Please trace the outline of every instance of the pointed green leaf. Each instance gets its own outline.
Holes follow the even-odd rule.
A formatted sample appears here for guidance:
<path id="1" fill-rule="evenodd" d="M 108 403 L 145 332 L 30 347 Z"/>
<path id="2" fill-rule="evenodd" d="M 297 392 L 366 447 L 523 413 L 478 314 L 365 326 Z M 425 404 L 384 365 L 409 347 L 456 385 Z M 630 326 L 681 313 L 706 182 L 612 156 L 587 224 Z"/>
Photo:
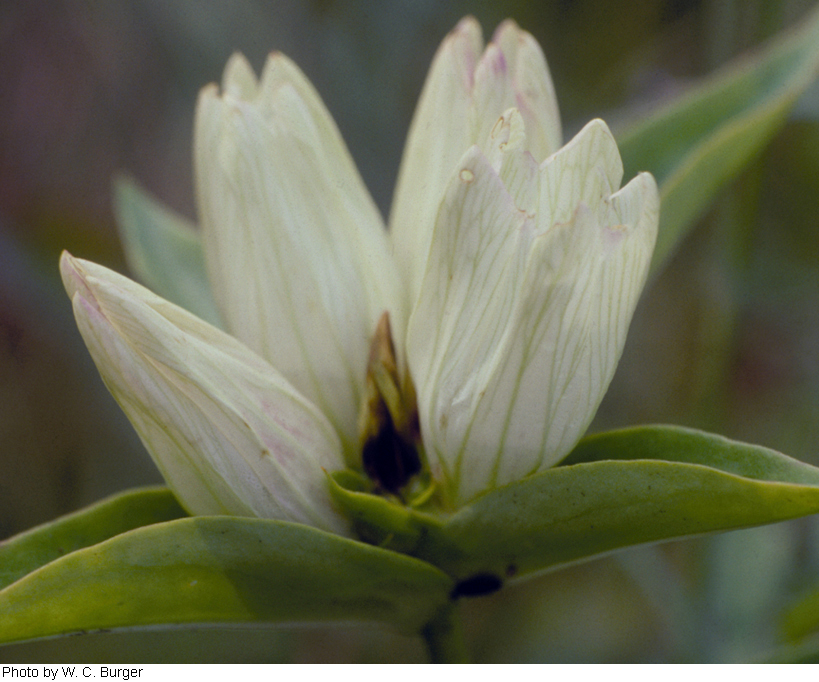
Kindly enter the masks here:
<path id="1" fill-rule="evenodd" d="M 220 326 L 220 317 L 214 301 L 205 267 L 201 241 L 198 231 L 191 223 L 154 200 L 132 180 L 121 176 L 114 185 L 114 202 L 119 230 L 129 267 L 138 280 L 157 294 L 183 307 L 209 323 Z"/>
<path id="2" fill-rule="evenodd" d="M 121 533 L 143 526 L 176 519 L 187 515 L 167 488 L 155 487 L 128 491 L 115 495 L 86 508 L 47 523 L 0 542 L 0 590 L 34 570 L 60 557 L 82 548 L 101 542 Z"/>
<path id="3" fill-rule="evenodd" d="M 819 512 L 819 470 L 765 448 L 734 442 L 721 437 L 677 427 L 642 427 L 590 436 L 569 456 L 568 463 L 490 492 L 459 511 L 440 526 L 432 525 L 412 552 L 460 579 L 487 572 L 503 579 L 587 559 L 616 549 L 639 544 L 775 522 Z"/>
<path id="4" fill-rule="evenodd" d="M 407 632 L 418 632 L 448 601 L 453 582 L 449 577 L 422 561 L 297 524 L 266 520 L 230 517 L 193 517 L 140 528 L 59 558 L 0 591 L 0 643 L 95 629 L 202 623 L 258 623 L 371 620 L 390 623 Z"/>
<path id="5" fill-rule="evenodd" d="M 748 478 L 764 481 L 801 484 L 819 487 L 819 469 L 771 449 L 760 446 L 734 441 L 722 436 L 680 426 L 666 425 L 644 425 L 595 434 L 582 439 L 561 465 L 567 465 L 605 460 L 637 460 L 649 459 L 703 465 Z"/>
<path id="6" fill-rule="evenodd" d="M 651 271 L 657 271 L 714 198 L 719 189 L 758 154 L 781 127 L 797 99 L 816 77 L 819 66 L 819 10 L 815 10 L 795 29 L 774 40 L 752 57 L 736 60 L 657 112 L 616 136 L 624 165 L 626 178 L 640 171 L 651 171 L 654 175 L 661 190 L 661 211 L 660 228 Z"/>

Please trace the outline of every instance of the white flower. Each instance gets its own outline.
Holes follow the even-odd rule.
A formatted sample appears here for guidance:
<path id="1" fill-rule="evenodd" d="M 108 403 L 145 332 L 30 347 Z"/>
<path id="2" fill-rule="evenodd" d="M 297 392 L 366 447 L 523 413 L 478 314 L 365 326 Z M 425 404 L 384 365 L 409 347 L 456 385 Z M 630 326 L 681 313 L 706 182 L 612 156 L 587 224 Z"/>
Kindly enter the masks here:
<path id="1" fill-rule="evenodd" d="M 612 378 L 645 277 L 655 241 L 658 212 L 657 190 L 651 175 L 641 174 L 619 192 L 622 168 L 614 140 L 603 122 L 593 120 L 567 145 L 539 165 L 527 150 L 521 116 L 511 109 L 499 121 L 483 148 L 472 147 L 460 162 L 438 214 L 420 294 L 410 319 L 407 343 L 410 370 L 416 385 L 424 445 L 436 478 L 445 482 L 456 505 L 476 494 L 551 467 L 568 453 L 587 429 Z"/>
<path id="2" fill-rule="evenodd" d="M 344 533 L 347 526 L 329 502 L 324 471 L 362 467 L 360 434 L 372 439 L 362 445 L 403 451 L 421 445 L 445 506 L 458 506 L 489 489 L 555 465 L 582 436 L 611 380 L 647 270 L 657 230 L 658 194 L 652 177 L 642 173 L 620 190 L 622 167 L 615 143 L 604 122 L 593 121 L 562 149 L 557 105 L 543 55 L 534 40 L 511 22 L 503 23 L 484 52 L 477 22 L 465 18 L 436 54 L 406 145 L 388 235 L 328 112 L 304 76 L 283 55 L 271 55 L 258 81 L 242 56 L 228 62 L 221 90 L 209 85 L 200 95 L 195 128 L 195 160 L 202 249 L 225 333 L 106 269 L 64 256 L 63 274 L 83 336 L 105 380 L 175 492 L 192 513 L 232 513 L 293 520 Z M 377 417 L 357 424 L 362 403 Z M 380 319 L 377 352 L 370 353 L 370 342 Z"/>
<path id="3" fill-rule="evenodd" d="M 337 429 L 349 458 L 357 444 L 356 427 L 370 338 L 383 311 L 389 310 L 394 322 L 402 320 L 404 309 L 398 275 L 391 261 L 388 238 L 381 219 L 328 112 L 303 74 L 282 54 L 272 54 L 258 83 L 244 58 L 236 54 L 226 66 L 221 95 L 213 84 L 200 93 L 195 126 L 195 167 L 203 245 L 213 291 L 227 330 L 273 364 L 294 386 L 321 409 Z"/>
<path id="4" fill-rule="evenodd" d="M 321 469 L 335 470 L 343 466 L 338 436 L 321 412 L 287 383 L 278 372 L 234 338 L 106 268 L 62 254 L 61 270 L 65 287 L 73 301 L 78 326 L 106 384 L 134 426 L 169 485 L 192 514 L 205 515 L 225 514 L 287 519 L 342 533 L 348 524 L 330 506 Z"/>
<path id="5" fill-rule="evenodd" d="M 404 152 L 390 218 L 390 231 L 400 257 L 399 262 L 413 300 L 417 295 L 425 268 L 432 230 L 444 191 L 460 158 L 472 144 L 484 144 L 502 113 L 512 107 L 517 108 L 526 126 L 528 149 L 539 162 L 558 149 L 562 143 L 561 125 L 554 90 L 543 53 L 534 38 L 509 19 L 501 24 L 484 51 L 480 26 L 473 17 L 465 17 L 444 40 L 434 59 L 413 119 Z"/>

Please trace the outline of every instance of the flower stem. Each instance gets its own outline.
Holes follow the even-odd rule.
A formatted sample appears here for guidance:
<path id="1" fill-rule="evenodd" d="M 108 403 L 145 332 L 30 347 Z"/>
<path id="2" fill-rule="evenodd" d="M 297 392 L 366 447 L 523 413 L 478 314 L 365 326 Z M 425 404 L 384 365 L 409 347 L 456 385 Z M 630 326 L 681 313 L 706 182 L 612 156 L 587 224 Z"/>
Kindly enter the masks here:
<path id="1" fill-rule="evenodd" d="M 450 604 L 439 612 L 436 617 L 425 626 L 421 632 L 428 649 L 431 662 L 436 663 L 465 663 L 470 662 L 463 635 L 461 619 L 455 604 Z"/>

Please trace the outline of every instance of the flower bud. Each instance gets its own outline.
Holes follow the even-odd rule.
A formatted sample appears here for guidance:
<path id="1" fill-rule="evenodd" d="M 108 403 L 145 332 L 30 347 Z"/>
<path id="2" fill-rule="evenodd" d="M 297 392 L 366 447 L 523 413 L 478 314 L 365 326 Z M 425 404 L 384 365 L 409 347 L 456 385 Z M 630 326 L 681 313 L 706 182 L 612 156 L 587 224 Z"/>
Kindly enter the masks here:
<path id="1" fill-rule="evenodd" d="M 659 201 L 655 181 L 643 172 L 621 189 L 622 165 L 614 139 L 603 121 L 591 121 L 573 140 L 539 165 L 527 150 L 528 136 L 520 113 L 511 108 L 496 123 L 482 147 L 474 146 L 463 156 L 450 182 L 436 221 L 426 271 L 410 321 L 407 342 L 410 370 L 416 385 L 424 445 L 433 472 L 456 507 L 483 491 L 552 467 L 570 451 L 588 427 L 611 380 L 625 342 L 626 333 L 646 277 L 657 232 Z"/>
<path id="2" fill-rule="evenodd" d="M 62 254 L 61 273 L 81 333 L 107 387 L 125 412 L 171 489 L 191 514 L 252 516 L 300 522 L 338 533 L 348 532 L 346 521 L 331 507 L 324 470 L 331 472 L 344 467 L 339 440 L 329 422 L 314 405 L 301 396 L 276 370 L 237 340 L 131 281 L 103 267 Z"/>
<path id="3" fill-rule="evenodd" d="M 195 170 L 205 258 L 214 294 L 227 330 L 280 370 L 290 383 L 322 410 L 339 433 L 350 463 L 356 465 L 357 421 L 371 333 L 382 313 L 389 309 L 394 326 L 405 329 L 402 294 L 383 222 L 358 174 L 335 125 L 312 86 L 294 64 L 281 54 L 272 53 L 258 82 L 244 58 L 235 54 L 226 67 L 221 93 L 215 84 L 202 90 L 198 103 L 195 127 Z"/>
<path id="4" fill-rule="evenodd" d="M 410 128 L 398 178 L 390 220 L 390 228 L 399 265 L 409 287 L 410 303 L 414 304 L 421 284 L 436 216 L 448 182 L 464 152 L 474 144 L 483 145 L 496 121 L 509 107 L 516 107 L 525 123 L 529 150 L 538 163 L 557 150 L 562 142 L 560 119 L 553 86 L 544 56 L 536 40 L 509 19 L 500 25 L 484 50 L 480 26 L 473 17 L 465 17 L 445 39 L 436 54 L 429 72 Z"/>

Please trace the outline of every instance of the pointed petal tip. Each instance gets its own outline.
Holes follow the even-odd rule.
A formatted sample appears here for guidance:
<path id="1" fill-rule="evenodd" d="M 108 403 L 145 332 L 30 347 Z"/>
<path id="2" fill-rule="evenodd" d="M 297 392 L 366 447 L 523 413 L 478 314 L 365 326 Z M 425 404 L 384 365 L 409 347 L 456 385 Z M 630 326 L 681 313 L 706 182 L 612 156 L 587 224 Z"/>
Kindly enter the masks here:
<path id="1" fill-rule="evenodd" d="M 463 185 L 472 184 L 477 178 L 482 176 L 487 172 L 497 177 L 497 172 L 492 165 L 491 161 L 478 144 L 473 144 L 463 155 L 458 163 L 457 172 L 450 180 L 450 186 L 454 186 L 456 177 L 459 182 L 456 184 Z"/>
<path id="2" fill-rule="evenodd" d="M 239 52 L 234 52 L 228 60 L 223 72 L 222 83 L 222 91 L 244 99 L 248 99 L 254 96 L 258 86 L 258 82 L 254 71 L 249 62 L 243 54 Z"/>
<path id="3" fill-rule="evenodd" d="M 321 102 L 321 98 L 310 81 L 298 65 L 284 53 L 276 50 L 269 53 L 261 71 L 259 82 L 260 98 L 264 101 L 270 101 L 274 94 L 282 85 L 289 84 L 298 92 L 300 97 Z"/>
<path id="4" fill-rule="evenodd" d="M 511 18 L 507 18 L 498 25 L 495 30 L 492 37 L 491 42 L 499 44 L 501 43 L 511 35 L 517 39 L 522 39 L 526 36 L 531 37 L 529 33 L 525 31 L 523 31 L 515 20 Z"/>
<path id="5" fill-rule="evenodd" d="M 285 69 L 298 68 L 285 54 L 278 50 L 274 50 L 269 52 L 261 71 L 260 76 L 260 83 L 263 90 L 267 88 L 272 80 L 278 80 L 282 77 L 279 74 Z"/>
<path id="6" fill-rule="evenodd" d="M 214 102 L 219 101 L 221 98 L 220 86 L 216 83 L 210 83 L 200 88 L 197 98 L 196 108 L 197 112 L 203 105 Z"/>
<path id="7" fill-rule="evenodd" d="M 462 59 L 466 59 L 467 63 L 473 65 L 479 57 L 484 44 L 482 28 L 475 16 L 467 15 L 448 33 L 440 45 L 433 60 L 433 68 L 442 55 L 458 55 Z"/>
<path id="8" fill-rule="evenodd" d="M 660 205 L 660 199 L 659 188 L 655 178 L 650 172 L 642 171 L 637 174 L 628 184 L 636 183 L 640 188 L 641 192 L 646 203 L 644 211 L 651 211 L 655 214 L 659 215 Z M 658 220 L 654 220 L 654 226 L 656 232 Z"/>
<path id="9" fill-rule="evenodd" d="M 61 253 L 59 265 L 62 281 L 67 293 L 69 297 L 73 299 L 78 291 L 87 293 L 88 289 L 80 260 L 75 258 L 66 250 Z"/>
<path id="10" fill-rule="evenodd" d="M 609 138 L 614 139 L 610 129 L 606 122 L 600 118 L 594 118 L 587 123 L 580 132 L 584 132 L 588 131 L 588 134 L 598 134 Z"/>
<path id="11" fill-rule="evenodd" d="M 659 188 L 653 175 L 649 172 L 644 171 L 639 173 L 634 177 L 625 185 L 612 195 L 611 199 L 616 203 L 629 200 L 638 196 L 641 202 L 641 214 L 655 217 L 659 214 L 660 204 Z M 654 223 L 655 232 L 657 225 L 657 221 L 655 218 Z"/>
<path id="12" fill-rule="evenodd" d="M 660 203 L 659 190 L 656 181 L 651 173 L 641 172 L 611 197 L 613 204 L 632 224 L 631 229 L 642 233 L 642 239 L 646 245 L 649 258 L 653 252 L 657 237 L 659 225 Z M 638 205 L 632 209 L 627 205 L 633 202 Z"/>
<path id="13" fill-rule="evenodd" d="M 482 33 L 481 25 L 475 16 L 471 15 L 466 15 L 457 23 L 455 27 L 450 33 L 450 35 L 468 35 L 472 36 L 476 35 L 480 36 Z"/>
<path id="14" fill-rule="evenodd" d="M 657 202 L 659 204 L 659 189 L 656 180 L 653 175 L 653 174 L 647 171 L 640 171 L 635 178 L 639 179 L 640 183 L 656 196 Z"/>
<path id="15" fill-rule="evenodd" d="M 194 163 L 195 169 L 194 174 L 196 178 L 196 159 L 202 145 L 210 145 L 216 136 L 220 126 L 219 122 L 222 118 L 225 105 L 218 84 L 212 83 L 200 89 L 197 98 L 194 117 Z"/>
<path id="16" fill-rule="evenodd" d="M 607 124 L 601 119 L 593 119 L 586 124 L 569 142 L 545 159 L 541 165 L 542 170 L 553 164 L 559 164 L 554 168 L 558 168 L 569 159 L 570 164 L 582 164 L 586 174 L 590 175 L 592 168 L 602 169 L 609 185 L 608 193 L 616 192 L 620 188 L 623 172 L 622 161 L 616 141 Z"/>
<path id="17" fill-rule="evenodd" d="M 75 259 L 69 251 L 64 249 L 60 255 L 60 267 L 61 273 L 64 268 L 68 268 L 72 266 Z"/>
<path id="18" fill-rule="evenodd" d="M 294 66 L 298 68 L 296 64 L 284 53 L 278 50 L 273 50 L 268 53 L 262 72 L 263 75 L 270 70 L 276 67 L 283 66 Z"/>
<path id="19" fill-rule="evenodd" d="M 491 44 L 495 44 L 508 53 L 508 57 L 515 61 L 519 61 L 519 55 L 526 53 L 534 53 L 538 58 L 538 62 L 546 63 L 540 43 L 531 33 L 520 28 L 517 22 L 510 18 L 498 25 L 492 36 Z"/>

